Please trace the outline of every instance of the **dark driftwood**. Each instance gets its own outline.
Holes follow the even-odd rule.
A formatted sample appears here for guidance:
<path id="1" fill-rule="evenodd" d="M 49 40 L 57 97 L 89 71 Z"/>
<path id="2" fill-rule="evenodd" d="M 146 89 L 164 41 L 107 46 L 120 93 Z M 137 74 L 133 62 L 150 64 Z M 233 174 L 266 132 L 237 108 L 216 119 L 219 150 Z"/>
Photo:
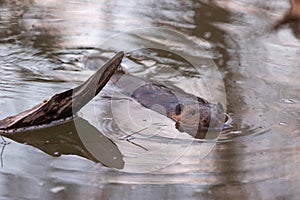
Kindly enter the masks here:
<path id="1" fill-rule="evenodd" d="M 4 131 L 8 130 L 21 128 L 45 124 L 50 123 L 50 122 L 71 117 L 77 112 L 94 97 L 98 94 L 103 87 L 104 87 L 120 64 L 124 54 L 123 52 L 119 52 L 103 66 L 92 76 L 86 81 L 81 85 L 77 87 L 55 95 L 36 106 L 30 109 L 13 116 L 8 117 L 0 121 L 0 131 Z"/>

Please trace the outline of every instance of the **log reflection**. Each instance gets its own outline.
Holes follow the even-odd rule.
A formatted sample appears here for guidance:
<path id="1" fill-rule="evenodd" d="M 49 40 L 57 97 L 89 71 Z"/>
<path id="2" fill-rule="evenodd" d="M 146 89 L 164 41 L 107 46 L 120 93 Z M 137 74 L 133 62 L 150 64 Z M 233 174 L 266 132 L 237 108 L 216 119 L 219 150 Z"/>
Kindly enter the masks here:
<path id="1" fill-rule="evenodd" d="M 108 167 L 122 169 L 124 166 L 123 156 L 122 155 L 115 143 L 105 136 L 94 127 L 85 120 L 80 118 L 78 118 L 71 121 L 58 125 L 47 128 L 43 128 L 38 130 L 33 130 L 27 131 L 5 136 L 17 142 L 26 144 L 34 147 L 39 149 L 48 154 L 54 157 L 58 157 L 62 155 L 77 155 L 98 163 L 100 163 Z"/>

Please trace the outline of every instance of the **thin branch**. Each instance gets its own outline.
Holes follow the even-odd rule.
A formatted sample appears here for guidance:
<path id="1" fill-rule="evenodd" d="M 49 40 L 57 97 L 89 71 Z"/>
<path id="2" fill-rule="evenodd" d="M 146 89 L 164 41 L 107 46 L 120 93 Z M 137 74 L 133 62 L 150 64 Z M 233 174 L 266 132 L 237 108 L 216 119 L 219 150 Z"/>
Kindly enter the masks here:
<path id="1" fill-rule="evenodd" d="M 126 141 L 134 145 L 136 145 L 136 146 L 141 148 L 145 150 L 146 151 L 148 151 L 148 149 L 144 147 L 143 146 L 136 143 L 128 139 Z"/>
<path id="2" fill-rule="evenodd" d="M 130 140 L 132 140 L 136 138 L 132 137 L 133 135 L 141 132 L 147 129 L 148 128 L 144 128 L 140 130 L 124 136 L 117 138 L 120 140 L 125 140 L 130 143 L 143 149 L 147 151 L 148 151 L 148 149 L 144 147 L 143 146 L 136 143 Z"/>
<path id="3" fill-rule="evenodd" d="M 8 143 L 9 142 L 5 141 L 6 140 L 2 137 L 4 136 L 1 136 L 3 146 L 2 147 L 0 155 L 1 165 L 2 169 L 3 167 L 3 155 L 5 147 Z"/>

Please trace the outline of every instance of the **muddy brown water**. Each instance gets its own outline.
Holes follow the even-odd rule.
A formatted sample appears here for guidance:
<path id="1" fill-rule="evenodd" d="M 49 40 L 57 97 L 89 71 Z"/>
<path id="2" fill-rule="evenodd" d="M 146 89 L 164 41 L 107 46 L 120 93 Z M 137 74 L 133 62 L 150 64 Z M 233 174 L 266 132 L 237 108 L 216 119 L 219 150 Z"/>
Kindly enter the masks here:
<path id="1" fill-rule="evenodd" d="M 289 1 L 235 0 L 201 1 L 123 1 L 0 1 L 0 118 L 13 115 L 35 105 L 55 93 L 63 91 L 82 83 L 96 70 L 97 66 L 118 51 L 125 49 L 127 53 L 122 65 L 130 74 L 162 83 L 172 87 L 179 87 L 186 91 L 223 104 L 233 120 L 231 129 L 221 134 L 218 141 L 196 140 L 176 129 L 172 121 L 139 105 L 112 84 L 108 84 L 100 94 L 80 112 L 78 120 L 50 128 L 20 133 L 3 139 L 9 144 L 1 143 L 0 193 L 1 199 L 198 199 L 297 199 L 299 195 L 299 183 L 300 101 L 299 90 L 300 86 L 299 59 L 300 45 L 299 36 L 288 27 L 283 27 L 277 31 L 270 31 L 273 24 L 282 17 L 289 8 Z M 100 54 L 95 61 L 87 57 Z"/>

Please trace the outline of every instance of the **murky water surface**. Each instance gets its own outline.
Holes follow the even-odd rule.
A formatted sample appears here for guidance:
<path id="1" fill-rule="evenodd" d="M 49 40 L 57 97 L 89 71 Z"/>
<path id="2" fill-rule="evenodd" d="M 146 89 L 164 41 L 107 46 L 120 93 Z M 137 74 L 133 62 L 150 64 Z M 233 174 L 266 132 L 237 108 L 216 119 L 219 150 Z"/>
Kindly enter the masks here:
<path id="1" fill-rule="evenodd" d="M 280 19 L 289 8 L 289 1 L 236 0 L 195 1 L 104 1 L 48 1 L 0 1 L 0 118 L 13 115 L 31 107 L 54 94 L 72 88 L 88 78 L 95 70 L 116 52 L 122 50 L 127 52 L 122 64 L 127 72 L 142 79 L 156 81 L 172 87 L 178 87 L 189 93 L 203 97 L 213 102 L 221 102 L 232 118 L 232 128 L 222 133 L 217 141 L 207 140 L 196 140 L 175 128 L 173 121 L 155 112 L 148 110 L 122 93 L 121 89 L 109 83 L 94 100 L 82 109 L 77 120 L 45 129 L 25 132 L 4 138 L 8 144 L 2 143 L 0 178 L 0 199 L 98 199 L 210 199 L 297 199 L 299 194 L 300 102 L 299 90 L 300 86 L 299 59 L 300 45 L 299 37 L 287 26 L 275 31 L 270 31 L 273 24 Z M 98 55 L 95 62 L 89 56 Z"/>

